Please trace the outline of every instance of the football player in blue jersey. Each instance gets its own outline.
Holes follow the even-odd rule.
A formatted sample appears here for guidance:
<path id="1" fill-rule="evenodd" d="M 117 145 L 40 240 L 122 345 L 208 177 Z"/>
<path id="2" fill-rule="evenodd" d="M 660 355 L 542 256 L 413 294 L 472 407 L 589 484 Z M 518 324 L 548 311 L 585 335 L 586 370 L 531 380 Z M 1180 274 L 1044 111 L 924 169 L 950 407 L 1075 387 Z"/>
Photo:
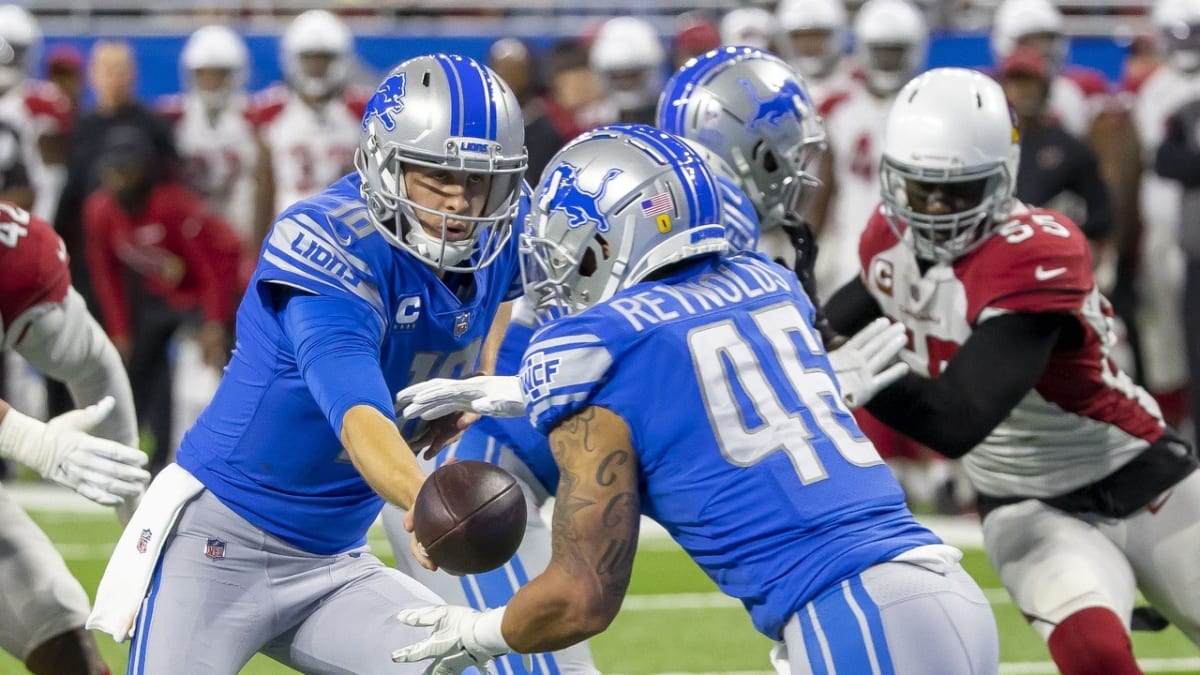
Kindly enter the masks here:
<path id="1" fill-rule="evenodd" d="M 792 251 L 791 243 L 804 238 L 781 234 L 805 227 L 795 212 L 803 201 L 804 189 L 818 184 L 806 171 L 824 144 L 824 130 L 802 82 L 784 62 L 757 49 L 721 49 L 686 65 L 671 83 L 698 81 L 704 86 L 672 86 L 678 97 L 660 108 L 660 124 L 696 129 L 667 116 L 663 110 L 696 112 L 702 104 L 718 117 L 723 133 L 695 134 L 686 140 L 716 175 L 724 208 L 725 236 L 732 250 L 754 250 L 759 246 L 760 214 L 770 243 L 770 256 L 784 258 L 799 271 L 811 271 L 811 253 Z M 459 442 L 437 458 L 437 465 L 453 459 L 474 459 L 498 464 L 516 476 L 525 488 L 531 514 L 520 550 L 502 569 L 482 574 L 457 577 L 424 571 L 408 552 L 410 536 L 404 529 L 404 512 L 386 507 L 382 518 L 400 567 L 449 601 L 480 609 L 503 606 L 520 586 L 545 569 L 550 559 L 551 534 L 536 510 L 557 487 L 558 473 L 546 439 L 526 421 L 520 394 L 514 378 L 473 377 L 462 381 L 430 380 L 403 391 L 396 400 L 405 416 L 432 419 L 454 411 L 492 414 L 511 412 L 521 418 L 485 417 L 470 428 Z M 845 397 L 859 405 L 876 389 L 904 375 L 905 365 L 895 366 L 894 356 L 903 343 L 903 328 L 882 322 L 869 326 L 855 341 L 837 351 L 839 375 Z M 533 656 L 530 672 L 517 655 L 506 656 L 501 665 L 504 673 L 595 673 L 585 642 L 551 654 Z M 496 372 L 502 376 L 515 376 L 536 323 L 527 303 L 519 299 L 501 349 Z M 763 100 L 777 100 L 772 109 L 785 111 L 768 122 L 754 120 Z M 639 207 L 647 217 L 661 218 L 667 203 L 661 198 Z M 681 120 L 700 116 L 682 113 Z M 749 186 L 753 199 L 741 190 Z"/>
<path id="2" fill-rule="evenodd" d="M 744 47 L 721 47 L 689 61 L 672 76 L 659 99 L 656 121 L 658 128 L 700 144 L 730 167 L 736 185 L 747 195 L 762 225 L 758 250 L 796 272 L 810 298 L 816 298 L 813 270 L 817 253 L 813 230 L 803 217 L 804 209 L 821 184 L 812 172 L 826 148 L 826 130 L 804 81 L 783 59 L 762 50 Z M 831 335 L 819 319 L 818 328 L 827 339 Z"/>
<path id="3" fill-rule="evenodd" d="M 913 519 L 900 488 L 842 401 L 820 338 L 812 325 L 813 307 L 794 275 L 757 254 L 727 254 L 718 187 L 702 159 L 675 136 L 641 125 L 617 125 L 592 131 L 567 147 L 551 162 L 536 193 L 521 245 L 525 295 L 544 319 L 524 357 L 519 378 L 531 421 L 549 440 L 560 476 L 556 493 L 551 562 L 503 607 L 480 612 L 465 607 L 437 606 L 400 612 L 402 622 L 435 628 L 432 637 L 392 653 L 399 663 L 432 659 L 437 672 L 456 673 L 466 657 L 481 665 L 508 651 L 533 653 L 572 644 L 604 630 L 618 611 L 629 582 L 642 513 L 660 522 L 722 590 L 742 601 L 759 631 L 780 643 L 774 653 L 780 672 L 994 673 L 998 671 L 998 642 L 992 610 L 979 588 L 958 563 L 961 556 Z M 644 205 L 665 195 L 670 206 L 663 218 L 643 214 Z"/>
<path id="4" fill-rule="evenodd" d="M 421 672 L 418 666 L 398 670 L 377 645 L 417 640 L 429 633 L 394 620 L 397 609 L 438 602 L 437 596 L 410 578 L 380 564 L 366 546 L 366 533 L 385 501 L 408 509 L 425 478 L 406 439 L 437 434 L 395 424 L 391 392 L 432 377 L 456 377 L 493 368 L 498 339 L 483 347 L 501 303 L 520 294 L 517 240 L 513 233 L 528 207 L 523 119 L 514 93 L 493 72 L 469 58 L 437 54 L 405 60 L 388 75 L 365 108 L 355 172 L 279 214 L 237 316 L 237 347 L 213 401 L 183 439 L 175 467 L 156 481 L 130 527 L 139 552 L 163 549 L 145 590 L 131 645 L 130 673 L 236 672 L 258 651 L 303 672 L 344 673 Z M 173 532 L 144 525 L 147 509 L 179 509 Z M 105 575 L 111 589 L 130 574 L 114 559 Z M 181 505 L 154 487 L 195 495 Z M 98 598 L 95 619 L 108 612 Z"/>

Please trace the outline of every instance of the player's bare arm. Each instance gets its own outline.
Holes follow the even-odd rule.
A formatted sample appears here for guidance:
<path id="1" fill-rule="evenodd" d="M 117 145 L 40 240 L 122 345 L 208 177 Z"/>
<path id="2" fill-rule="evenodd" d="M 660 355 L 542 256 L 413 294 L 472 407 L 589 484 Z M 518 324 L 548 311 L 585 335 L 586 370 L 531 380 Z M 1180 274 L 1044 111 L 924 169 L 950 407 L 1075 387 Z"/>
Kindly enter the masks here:
<path id="1" fill-rule="evenodd" d="M 258 162 L 255 168 L 255 222 L 253 247 L 256 252 L 266 236 L 274 219 L 275 186 L 273 162 L 270 148 L 266 141 L 261 136 L 256 136 Z"/>
<path id="2" fill-rule="evenodd" d="M 500 348 L 512 317 L 513 301 L 500 303 L 480 355 L 478 374 L 489 375 L 495 374 Z"/>
<path id="3" fill-rule="evenodd" d="M 520 590 L 509 603 L 501 629 L 507 643 L 517 652 L 532 653 L 559 649 L 595 635 L 606 629 L 618 612 L 629 583 L 637 542 L 639 523 L 639 498 L 637 488 L 637 459 L 632 448 L 629 428 L 623 419 L 607 409 L 592 406 L 563 421 L 549 436 L 551 448 L 561 473 L 553 519 L 552 559 L 546 571 Z"/>
<path id="4" fill-rule="evenodd" d="M 370 405 L 358 405 L 348 409 L 343 418 L 341 440 L 353 464 L 372 489 L 389 502 L 407 510 L 411 507 L 424 479 L 424 475 L 417 463 L 415 456 L 400 434 L 394 421 Z"/>

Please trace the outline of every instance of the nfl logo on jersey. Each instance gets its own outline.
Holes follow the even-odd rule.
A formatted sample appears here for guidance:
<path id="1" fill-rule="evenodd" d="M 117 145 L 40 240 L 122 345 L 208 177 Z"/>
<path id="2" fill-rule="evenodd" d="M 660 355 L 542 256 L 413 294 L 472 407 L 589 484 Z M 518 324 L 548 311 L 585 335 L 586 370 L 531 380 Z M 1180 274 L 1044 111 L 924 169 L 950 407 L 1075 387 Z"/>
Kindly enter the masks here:
<path id="1" fill-rule="evenodd" d="M 225 556 L 225 542 L 219 539 L 213 538 L 208 538 L 205 547 L 205 555 L 213 560 L 222 560 Z"/>
<path id="2" fill-rule="evenodd" d="M 456 316 L 453 331 L 454 337 L 459 338 L 468 330 L 470 313 L 464 313 Z"/>
<path id="3" fill-rule="evenodd" d="M 142 529 L 137 542 L 136 548 L 139 553 L 145 553 L 152 537 L 152 533 L 150 529 Z"/>

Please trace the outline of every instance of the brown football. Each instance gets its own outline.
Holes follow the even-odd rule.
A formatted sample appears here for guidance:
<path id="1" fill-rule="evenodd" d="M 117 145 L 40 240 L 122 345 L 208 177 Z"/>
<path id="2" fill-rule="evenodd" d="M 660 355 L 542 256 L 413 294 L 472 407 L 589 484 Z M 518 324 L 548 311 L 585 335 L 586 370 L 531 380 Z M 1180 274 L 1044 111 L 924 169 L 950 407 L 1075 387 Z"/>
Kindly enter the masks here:
<path id="1" fill-rule="evenodd" d="M 518 549 L 525 531 L 527 515 L 525 496 L 515 478 L 505 470 L 485 462 L 466 460 L 443 465 L 428 476 L 417 497 L 413 508 L 414 534 L 432 561 L 446 571 L 458 574 L 475 574 L 492 570 L 506 563 Z"/>

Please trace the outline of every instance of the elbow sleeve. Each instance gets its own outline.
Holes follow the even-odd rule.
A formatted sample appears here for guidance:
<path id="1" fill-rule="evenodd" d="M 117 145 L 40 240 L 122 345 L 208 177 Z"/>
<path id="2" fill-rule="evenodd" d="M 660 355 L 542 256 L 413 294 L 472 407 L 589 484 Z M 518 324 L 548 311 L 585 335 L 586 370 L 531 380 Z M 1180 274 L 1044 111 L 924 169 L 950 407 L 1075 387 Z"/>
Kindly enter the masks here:
<path id="1" fill-rule="evenodd" d="M 26 334 L 15 349 L 39 371 L 66 384 L 77 406 L 84 407 L 111 395 L 116 401 L 114 411 L 97 425 L 93 432 L 97 436 L 137 447 L 138 437 L 133 398 L 127 374 L 118 352 L 95 319 L 89 313 L 81 296 L 72 287 L 62 303 L 42 312 L 30 322 Z"/>

